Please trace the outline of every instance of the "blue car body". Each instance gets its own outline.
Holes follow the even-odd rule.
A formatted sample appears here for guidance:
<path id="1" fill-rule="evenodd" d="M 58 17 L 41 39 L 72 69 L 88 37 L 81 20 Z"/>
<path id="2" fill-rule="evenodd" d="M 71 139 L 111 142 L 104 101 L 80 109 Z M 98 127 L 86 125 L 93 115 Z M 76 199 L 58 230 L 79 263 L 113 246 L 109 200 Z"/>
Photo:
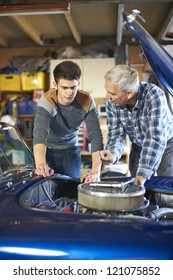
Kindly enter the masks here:
<path id="1" fill-rule="evenodd" d="M 0 188 L 0 259 L 18 260 L 22 259 L 32 259 L 90 260 L 153 260 L 173 260 L 173 177 L 154 177 L 147 181 L 144 195 L 139 195 L 145 203 L 137 208 L 127 209 L 120 209 L 113 211 L 90 209 L 78 203 L 79 188 L 82 184 L 77 180 L 60 174 L 56 174 L 48 178 L 39 177 L 34 174 L 34 162 L 32 154 L 22 139 L 17 129 L 5 123 L 0 123 L 0 141 L 1 161 Z M 173 89 L 173 66 L 172 59 L 162 48 L 141 26 L 135 19 L 130 22 L 128 16 L 124 13 L 124 17 L 128 25 L 137 35 L 147 58 L 155 72 L 172 95 Z M 119 177 L 110 179 L 105 177 L 101 182 L 101 188 L 108 186 L 109 190 L 115 187 L 124 186 L 127 182 L 127 187 L 133 185 L 133 178 Z M 16 151 L 24 152 L 23 158 L 16 161 Z M 93 187 L 91 192 L 92 196 L 96 188 Z M 17 149 L 14 140 L 18 140 Z M 9 154 L 9 150 L 13 150 L 13 154 Z M 164 57 L 161 64 L 158 62 Z M 131 199 L 130 193 L 127 199 Z M 4 142 L 8 144 L 6 148 Z M 83 196 L 87 195 L 84 191 Z M 100 200 L 104 203 L 99 195 Z"/>
<path id="2" fill-rule="evenodd" d="M 13 184 L 5 192 L 1 187 L 0 203 L 1 207 L 0 228 L 0 259 L 76 259 L 95 259 L 93 260 L 107 259 L 173 259 L 173 219 L 169 219 L 158 221 L 148 219 L 143 216 L 135 216 L 108 217 L 103 215 L 91 214 L 83 214 L 79 213 L 49 210 L 41 210 L 22 206 L 19 199 L 24 192 L 34 186 L 39 185 L 48 180 L 32 175 L 32 170 L 25 170 L 16 171 L 15 175 L 9 171 L 7 176 L 3 176 L 4 182 L 8 175 L 8 183 L 9 181 L 14 180 Z M 68 184 L 71 189 L 72 184 L 74 190 L 77 188 L 78 182 L 65 178 L 60 175 L 55 175 L 48 179 L 55 180 L 67 187 Z M 148 182 L 148 188 L 152 190 L 152 180 Z M 116 180 L 127 180 L 127 178 L 116 178 Z M 166 178 L 160 178 L 159 183 L 161 179 L 166 180 Z M 173 177 L 170 181 L 173 182 Z M 160 183 L 163 189 L 163 184 Z"/>

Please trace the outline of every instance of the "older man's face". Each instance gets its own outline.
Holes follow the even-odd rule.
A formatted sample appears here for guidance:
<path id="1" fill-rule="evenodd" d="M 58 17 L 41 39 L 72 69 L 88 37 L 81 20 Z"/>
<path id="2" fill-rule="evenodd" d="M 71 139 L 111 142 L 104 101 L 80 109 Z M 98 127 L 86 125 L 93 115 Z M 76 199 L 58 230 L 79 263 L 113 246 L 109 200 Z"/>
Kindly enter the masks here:
<path id="1" fill-rule="evenodd" d="M 118 84 L 112 81 L 108 80 L 106 80 L 105 83 L 106 94 L 106 98 L 108 99 L 117 106 L 126 106 L 124 105 L 128 104 L 128 93 L 122 92 L 119 90 Z"/>

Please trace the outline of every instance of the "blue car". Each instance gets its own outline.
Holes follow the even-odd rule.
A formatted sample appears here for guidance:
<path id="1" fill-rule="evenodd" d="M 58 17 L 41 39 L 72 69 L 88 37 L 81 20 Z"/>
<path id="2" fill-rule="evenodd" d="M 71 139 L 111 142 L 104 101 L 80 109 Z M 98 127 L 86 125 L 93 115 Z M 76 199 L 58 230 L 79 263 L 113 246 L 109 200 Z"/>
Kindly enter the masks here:
<path id="1" fill-rule="evenodd" d="M 5 123 L 0 123 L 0 259 L 5 260 L 106 260 L 173 260 L 173 177 L 153 177 L 145 183 L 145 188 L 134 185 L 134 177 L 103 177 L 100 183 L 85 183 L 81 184 L 79 180 L 71 178 L 62 174 L 55 174 L 47 179 L 34 174 L 34 162 L 33 155 L 27 146 L 17 128 Z M 130 15 L 123 13 L 124 21 L 135 33 L 139 39 L 145 55 L 147 59 L 157 76 L 171 95 L 173 91 L 173 60 L 136 20 L 134 12 Z"/>

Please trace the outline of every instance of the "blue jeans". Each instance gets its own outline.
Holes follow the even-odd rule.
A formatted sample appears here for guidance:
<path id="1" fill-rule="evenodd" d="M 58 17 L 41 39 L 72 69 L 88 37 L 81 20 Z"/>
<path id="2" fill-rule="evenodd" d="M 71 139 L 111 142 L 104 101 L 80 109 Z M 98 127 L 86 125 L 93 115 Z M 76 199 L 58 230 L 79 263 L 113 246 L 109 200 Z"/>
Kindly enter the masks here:
<path id="1" fill-rule="evenodd" d="M 173 138 L 172 138 L 167 142 L 167 146 L 164 152 L 159 166 L 157 170 L 157 175 L 160 176 L 173 176 Z M 131 176 L 136 176 L 136 171 L 137 173 L 139 159 L 140 157 L 141 147 L 140 147 L 133 143 L 132 146 L 132 148 L 130 154 L 129 169 L 131 173 Z"/>
<path id="2" fill-rule="evenodd" d="M 46 157 L 47 165 L 53 169 L 54 169 L 55 173 L 60 173 L 60 174 L 69 176 L 73 178 L 80 178 L 81 160 L 80 149 L 78 146 L 74 146 L 66 149 L 55 149 L 47 148 Z"/>

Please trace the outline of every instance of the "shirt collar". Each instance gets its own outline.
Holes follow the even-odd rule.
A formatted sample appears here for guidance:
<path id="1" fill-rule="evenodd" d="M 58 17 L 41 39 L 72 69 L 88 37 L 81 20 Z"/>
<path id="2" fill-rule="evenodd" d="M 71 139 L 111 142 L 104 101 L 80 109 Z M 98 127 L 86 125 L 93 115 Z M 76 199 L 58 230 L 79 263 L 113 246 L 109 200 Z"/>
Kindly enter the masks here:
<path id="1" fill-rule="evenodd" d="M 143 100 L 143 95 L 142 97 L 143 92 L 142 85 L 143 84 L 139 83 L 138 94 L 138 98 L 136 103 L 133 109 L 136 108 L 134 109 L 138 109 L 142 108 Z"/>

